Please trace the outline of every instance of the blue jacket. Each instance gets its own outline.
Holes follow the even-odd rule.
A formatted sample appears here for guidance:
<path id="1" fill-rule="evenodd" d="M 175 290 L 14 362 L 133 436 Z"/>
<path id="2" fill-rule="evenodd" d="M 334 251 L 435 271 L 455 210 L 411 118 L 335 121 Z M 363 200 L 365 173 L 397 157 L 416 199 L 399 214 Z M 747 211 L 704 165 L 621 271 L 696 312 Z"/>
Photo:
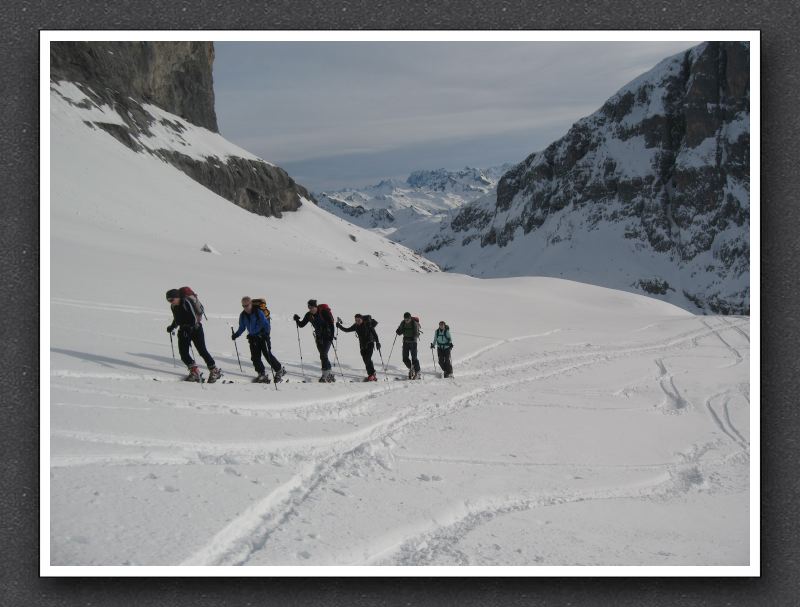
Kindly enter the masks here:
<path id="1" fill-rule="evenodd" d="M 233 337 L 238 337 L 247 329 L 249 335 L 259 335 L 264 334 L 269 335 L 271 329 L 270 320 L 266 318 L 263 312 L 260 308 L 253 306 L 253 310 L 251 314 L 247 314 L 244 310 L 240 313 L 238 330 Z"/>

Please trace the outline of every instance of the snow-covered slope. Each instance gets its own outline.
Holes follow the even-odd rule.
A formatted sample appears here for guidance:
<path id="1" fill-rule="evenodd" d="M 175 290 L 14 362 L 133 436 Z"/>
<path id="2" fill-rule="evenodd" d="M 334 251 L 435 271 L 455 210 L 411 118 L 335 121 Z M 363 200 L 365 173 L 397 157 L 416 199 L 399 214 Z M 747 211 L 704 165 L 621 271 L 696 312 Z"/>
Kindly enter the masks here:
<path id="1" fill-rule="evenodd" d="M 486 169 L 465 168 L 457 171 L 442 169 L 413 171 L 405 181 L 386 179 L 372 186 L 358 189 L 346 189 L 315 194 L 320 207 L 355 224 L 378 231 L 395 241 L 415 249 L 422 249 L 437 231 L 448 213 L 468 203 L 495 192 L 498 180 L 513 165 L 507 164 Z"/>
<path id="2" fill-rule="evenodd" d="M 104 130 L 88 126 L 75 106 L 56 94 L 51 97 L 51 194 L 49 422 L 50 438 L 49 560 L 55 565 L 262 564 L 744 564 L 748 563 L 749 343 L 747 318 L 696 317 L 667 303 L 628 293 L 551 278 L 481 279 L 432 271 L 407 249 L 308 204 L 280 219 L 256 216 L 226 201 L 154 155 L 133 152 Z M 298 335 L 291 318 L 313 296 L 347 320 L 357 311 L 375 315 L 390 378 L 405 374 L 392 333 L 404 310 L 421 315 L 424 332 L 420 353 L 425 380 L 360 384 L 363 369 L 354 337 L 339 336 L 337 384 L 302 383 L 303 372 L 314 379 L 319 369 L 308 327 Z M 195 288 L 207 307 L 206 335 L 210 351 L 233 384 L 197 385 L 179 381 L 185 369 L 174 367 L 166 327 L 171 318 L 163 292 L 185 283 Z M 243 373 L 229 335 L 244 294 L 267 297 L 273 316 L 273 351 L 289 370 L 289 382 L 278 387 L 252 384 L 245 340 L 239 342 Z M 454 337 L 455 381 L 437 380 L 427 344 L 437 320 L 447 319 Z"/>
<path id="3" fill-rule="evenodd" d="M 541 152 L 534 153 L 503 176 L 495 194 L 466 205 L 440 223 L 438 234 L 424 247 L 414 246 L 442 267 L 479 276 L 547 275 L 649 294 L 691 310 L 720 313 L 748 313 L 749 307 L 749 49 L 746 43 L 711 43 L 706 43 L 665 60 L 618 91 L 597 112 L 576 122 L 567 134 Z"/>

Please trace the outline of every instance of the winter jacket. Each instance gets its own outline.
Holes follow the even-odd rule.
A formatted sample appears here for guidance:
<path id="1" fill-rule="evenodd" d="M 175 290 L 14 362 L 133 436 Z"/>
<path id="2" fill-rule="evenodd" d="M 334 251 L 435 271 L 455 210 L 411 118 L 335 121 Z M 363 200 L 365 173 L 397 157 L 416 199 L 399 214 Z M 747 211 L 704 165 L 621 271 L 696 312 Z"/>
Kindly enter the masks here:
<path id="1" fill-rule="evenodd" d="M 412 317 L 411 322 L 407 323 L 403 320 L 396 331 L 396 335 L 402 335 L 405 342 L 414 342 L 418 341 L 420 334 L 420 328 L 419 324 Z"/>
<path id="2" fill-rule="evenodd" d="M 330 309 L 318 308 L 317 314 L 312 314 L 309 310 L 302 319 L 297 323 L 299 327 L 303 327 L 310 322 L 314 328 L 317 340 L 330 341 L 334 338 L 334 319 Z"/>
<path id="3" fill-rule="evenodd" d="M 238 338 L 246 328 L 249 336 L 258 335 L 269 335 L 271 329 L 270 320 L 268 320 L 261 309 L 254 306 L 250 315 L 245 311 L 241 312 L 239 318 L 239 326 L 238 330 L 233 336 Z"/>
<path id="4" fill-rule="evenodd" d="M 366 320 L 359 325 L 354 323 L 349 327 L 345 327 L 340 324 L 336 324 L 343 332 L 351 332 L 355 331 L 359 340 L 359 344 L 362 349 L 373 343 L 380 343 L 375 328 L 379 322 L 371 318 L 367 322 Z"/>
<path id="5" fill-rule="evenodd" d="M 445 326 L 445 329 L 443 330 L 437 328 L 435 332 L 434 343 L 437 348 L 444 349 L 449 349 L 453 347 L 452 341 L 448 326 Z"/>
<path id="6" fill-rule="evenodd" d="M 199 325 L 202 320 L 196 316 L 193 308 L 190 302 L 183 297 L 178 305 L 171 305 L 171 309 L 174 319 L 170 329 L 174 329 L 176 327 L 193 327 Z"/>

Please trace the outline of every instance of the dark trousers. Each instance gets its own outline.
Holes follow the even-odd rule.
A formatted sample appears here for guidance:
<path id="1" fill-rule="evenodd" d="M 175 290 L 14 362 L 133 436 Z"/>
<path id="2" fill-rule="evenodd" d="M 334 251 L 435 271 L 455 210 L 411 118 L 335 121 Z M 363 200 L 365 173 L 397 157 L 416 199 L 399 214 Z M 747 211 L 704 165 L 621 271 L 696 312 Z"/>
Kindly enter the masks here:
<path id="1" fill-rule="evenodd" d="M 420 371 L 420 366 L 417 355 L 417 341 L 403 341 L 402 354 L 402 358 L 403 362 L 407 368 L 411 369 L 413 364 L 413 368 L 416 372 Z"/>
<path id="2" fill-rule="evenodd" d="M 445 374 L 452 374 L 453 370 L 451 360 L 451 348 L 437 348 L 438 360 L 440 366 Z"/>
<path id="3" fill-rule="evenodd" d="M 319 338 L 316 341 L 317 348 L 319 352 L 322 370 L 324 371 L 332 368 L 328 357 L 328 353 L 330 349 L 332 344 L 332 340 L 328 340 Z"/>
<path id="4" fill-rule="evenodd" d="M 216 365 L 214 360 L 208 351 L 205 344 L 204 333 L 202 325 L 197 325 L 194 327 L 180 327 L 178 331 L 178 346 L 181 359 L 189 368 L 195 366 L 195 362 L 190 353 L 190 345 L 193 344 L 197 352 L 204 360 L 209 370 L 215 367 Z"/>
<path id="5" fill-rule="evenodd" d="M 280 371 L 281 367 L 280 363 L 271 352 L 271 340 L 269 335 L 249 335 L 248 340 L 250 346 L 251 360 L 254 366 L 255 370 L 259 375 L 264 374 L 265 370 L 265 366 L 261 359 L 262 354 L 269 365 L 274 372 Z"/>
<path id="6" fill-rule="evenodd" d="M 370 343 L 361 347 L 360 352 L 368 375 L 375 375 L 375 368 L 372 361 L 372 357 L 374 349 L 374 343 Z"/>

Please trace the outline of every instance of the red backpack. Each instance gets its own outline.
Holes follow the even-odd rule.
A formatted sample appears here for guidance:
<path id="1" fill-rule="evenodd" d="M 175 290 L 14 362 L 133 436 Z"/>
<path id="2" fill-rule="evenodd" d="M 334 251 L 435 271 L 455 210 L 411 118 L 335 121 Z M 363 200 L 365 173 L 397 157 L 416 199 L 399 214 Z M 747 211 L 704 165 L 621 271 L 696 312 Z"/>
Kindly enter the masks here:
<path id="1" fill-rule="evenodd" d="M 196 294 L 191 287 L 185 286 L 179 289 L 181 297 L 189 302 L 193 310 L 199 323 L 202 317 L 206 318 L 203 305 Z"/>

